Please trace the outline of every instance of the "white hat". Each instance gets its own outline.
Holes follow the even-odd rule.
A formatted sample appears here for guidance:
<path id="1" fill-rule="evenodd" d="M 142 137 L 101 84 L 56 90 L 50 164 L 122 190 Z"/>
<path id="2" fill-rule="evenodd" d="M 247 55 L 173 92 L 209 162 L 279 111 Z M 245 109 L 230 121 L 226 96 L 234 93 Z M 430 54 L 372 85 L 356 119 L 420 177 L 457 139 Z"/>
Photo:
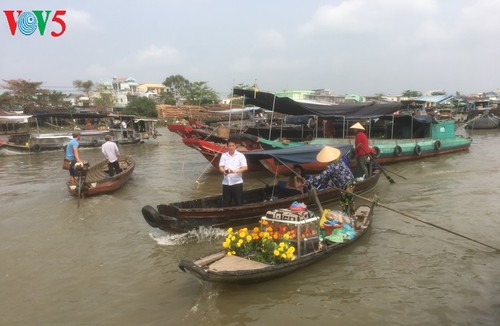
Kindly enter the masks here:
<path id="1" fill-rule="evenodd" d="M 365 130 L 365 128 L 358 122 L 356 123 L 352 126 L 349 128 L 352 129 Z"/>
<path id="2" fill-rule="evenodd" d="M 334 161 L 340 158 L 341 154 L 341 152 L 339 149 L 328 146 L 324 146 L 318 154 L 317 154 L 316 158 L 318 162 L 322 163 L 326 163 Z"/>

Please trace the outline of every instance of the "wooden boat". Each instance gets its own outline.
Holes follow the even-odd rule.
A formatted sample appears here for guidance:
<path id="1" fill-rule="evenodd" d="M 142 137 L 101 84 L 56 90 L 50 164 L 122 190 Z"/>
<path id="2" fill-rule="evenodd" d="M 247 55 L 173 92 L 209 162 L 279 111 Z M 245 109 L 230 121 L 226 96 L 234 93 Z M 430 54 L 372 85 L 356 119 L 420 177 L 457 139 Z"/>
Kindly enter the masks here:
<path id="1" fill-rule="evenodd" d="M 136 163 L 132 156 L 119 156 L 119 164 L 122 172 L 111 177 L 108 174 L 108 168 L 106 160 L 104 160 L 97 164 L 87 169 L 80 170 L 82 187 L 80 191 L 77 185 L 72 185 L 68 184 L 68 190 L 71 195 L 76 196 L 79 194 L 84 197 L 110 193 L 118 189 L 128 181 L 134 170 Z"/>
<path id="2" fill-rule="evenodd" d="M 190 200 L 168 204 L 159 204 L 157 208 L 147 205 L 142 208 L 142 214 L 147 223 L 151 226 L 166 231 L 178 233 L 185 232 L 202 226 L 223 228 L 232 226 L 249 225 L 257 223 L 262 215 L 271 210 L 288 206 L 295 201 L 304 203 L 311 208 L 316 208 L 316 201 L 308 193 L 286 196 L 277 185 L 243 191 L 243 205 L 222 208 L 222 195 L 213 196 L 199 199 Z M 376 186 L 380 175 L 379 171 L 375 170 L 372 176 L 356 183 L 354 187 L 354 193 L 362 194 L 371 190 Z M 338 202 L 342 192 L 334 187 L 316 191 L 320 201 L 327 204 Z"/>
<path id="3" fill-rule="evenodd" d="M 483 113 L 466 122 L 465 127 L 465 128 L 472 129 L 494 129 L 499 127 L 500 123 L 500 118 L 493 114 L 488 111 L 487 111 Z"/>
<path id="4" fill-rule="evenodd" d="M 277 97 L 272 94 L 264 92 L 253 93 L 248 90 L 234 89 L 234 94 L 244 96 L 246 103 L 253 104 L 279 113 L 293 115 L 313 115 L 323 120 L 334 122 L 336 138 L 315 138 L 307 142 L 298 142 L 298 144 L 324 144 L 336 147 L 340 145 L 354 144 L 354 136 L 349 128 L 356 122 L 361 122 L 365 123 L 370 145 L 376 152 L 374 156 L 379 164 L 389 164 L 469 150 L 473 139 L 455 134 L 455 120 L 437 120 L 428 115 L 421 115 L 401 113 L 402 108 L 401 103 L 378 103 L 372 102 L 337 105 L 322 105 L 298 102 L 286 97 Z M 304 171 L 308 173 L 316 173 L 324 169 L 324 165 L 312 164 L 313 169 Z M 270 161 L 265 167 L 275 173 L 284 167 L 275 167 Z M 287 146 L 290 147 L 298 145 L 291 141 Z M 351 162 L 355 163 L 352 155 Z"/>
<path id="5" fill-rule="evenodd" d="M 233 255 L 227 255 L 225 251 L 218 252 L 195 260 L 181 260 L 179 267 L 182 271 L 187 272 L 202 280 L 207 282 L 224 283 L 247 284 L 261 282 L 283 276 L 326 258 L 341 249 L 354 243 L 367 233 L 372 223 L 373 205 L 371 207 L 367 206 L 361 206 L 357 208 L 354 218 L 357 224 L 355 236 L 351 239 L 340 243 L 331 242 L 325 239 L 317 239 L 318 245 L 313 245 L 312 250 L 306 251 L 297 255 L 296 260 L 277 264 L 271 264 L 255 261 L 245 257 L 241 257 Z"/>
<path id="6" fill-rule="evenodd" d="M 201 139 L 197 138 L 182 138 L 183 143 L 187 146 L 195 149 L 201 153 L 215 168 L 218 168 L 221 155 L 227 151 L 226 145 L 219 144 Z M 264 167 L 260 164 L 259 160 L 256 160 L 247 158 L 248 171 L 265 171 Z M 250 151 L 250 150 L 240 144 L 236 149 L 244 154 Z M 262 148 L 257 148 L 252 150 L 260 150 Z M 251 143 L 255 144 L 254 142 Z"/>

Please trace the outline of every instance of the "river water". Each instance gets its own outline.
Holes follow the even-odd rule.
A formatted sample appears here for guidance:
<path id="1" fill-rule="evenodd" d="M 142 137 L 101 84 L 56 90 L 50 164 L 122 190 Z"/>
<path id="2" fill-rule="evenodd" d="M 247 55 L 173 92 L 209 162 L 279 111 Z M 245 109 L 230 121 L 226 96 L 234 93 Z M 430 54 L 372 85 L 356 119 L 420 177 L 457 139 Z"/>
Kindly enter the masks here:
<path id="1" fill-rule="evenodd" d="M 120 147 L 123 154 L 132 154 L 138 163 L 133 177 L 123 188 L 113 194 L 83 199 L 77 209 L 77 199 L 69 196 L 65 186 L 68 172 L 61 169 L 63 152 L 53 152 L 30 155 L 9 155 L 0 150 L 0 325 L 181 325 L 297 325 L 307 323 L 311 325 L 496 325 L 500 324 L 500 256 L 491 249 L 419 222 L 398 213 L 403 212 L 475 239 L 500 249 L 500 179 L 498 131 L 474 131 L 471 151 L 389 166 L 390 170 L 404 176 L 407 180 L 392 174 L 395 184 L 390 184 L 382 175 L 375 190 L 366 197 L 379 193 L 380 203 L 393 209 L 376 207 L 372 230 L 357 243 L 310 267 L 276 280 L 250 286 L 203 284 L 194 277 L 179 270 L 177 264 L 181 258 L 196 258 L 221 246 L 224 230 L 206 229 L 181 235 L 172 235 L 151 228 L 142 218 L 141 209 L 146 204 L 154 205 L 215 194 L 221 190 L 221 177 L 198 152 L 183 145 L 178 136 L 165 130 L 155 142 Z M 249 188 L 272 182 L 272 174 L 260 172 L 245 174 L 245 188 Z M 81 150 L 81 156 L 92 163 L 102 159 L 99 149 Z"/>

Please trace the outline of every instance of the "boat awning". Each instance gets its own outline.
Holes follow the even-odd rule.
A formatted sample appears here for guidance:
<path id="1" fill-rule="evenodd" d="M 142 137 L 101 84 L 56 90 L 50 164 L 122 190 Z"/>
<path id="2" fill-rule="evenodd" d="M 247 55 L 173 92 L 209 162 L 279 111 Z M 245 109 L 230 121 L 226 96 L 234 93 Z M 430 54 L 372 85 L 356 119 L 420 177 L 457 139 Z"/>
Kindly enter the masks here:
<path id="1" fill-rule="evenodd" d="M 0 114 L 0 121 L 4 122 L 13 123 L 27 123 L 29 118 L 33 116 L 29 115 L 23 115 L 5 116 L 1 116 Z"/>
<path id="2" fill-rule="evenodd" d="M 239 108 L 233 108 L 233 109 L 214 111 L 216 110 L 206 110 L 206 112 L 216 113 L 225 114 L 239 114 L 248 112 L 263 111 L 267 111 L 262 108 L 255 106 L 251 107 Z"/>
<path id="3" fill-rule="evenodd" d="M 148 122 L 158 122 L 158 119 L 150 118 L 137 118 L 139 119 L 134 119 L 134 122 L 137 123 L 141 121 Z"/>
<path id="4" fill-rule="evenodd" d="M 314 162 L 316 161 L 316 157 L 323 147 L 328 145 L 320 144 L 306 144 L 306 145 L 280 149 L 264 150 L 260 151 L 242 152 L 248 158 L 257 159 L 257 160 L 269 158 L 273 158 L 277 160 L 282 163 L 289 164 L 300 164 Z M 341 151 L 341 155 L 344 156 L 354 147 L 351 145 L 341 145 L 337 146 L 331 146 L 337 148 Z"/>
<path id="5" fill-rule="evenodd" d="M 321 118 L 338 119 L 364 119 L 378 117 L 385 115 L 391 115 L 397 112 L 401 107 L 401 102 L 395 102 L 385 103 L 371 102 L 355 103 L 336 105 L 328 105 L 313 103 L 298 102 L 286 97 L 278 97 L 273 94 L 264 92 L 255 92 L 254 90 L 234 89 L 233 93 L 240 96 L 244 96 L 245 103 L 255 105 L 268 110 L 290 115 L 316 115 Z"/>

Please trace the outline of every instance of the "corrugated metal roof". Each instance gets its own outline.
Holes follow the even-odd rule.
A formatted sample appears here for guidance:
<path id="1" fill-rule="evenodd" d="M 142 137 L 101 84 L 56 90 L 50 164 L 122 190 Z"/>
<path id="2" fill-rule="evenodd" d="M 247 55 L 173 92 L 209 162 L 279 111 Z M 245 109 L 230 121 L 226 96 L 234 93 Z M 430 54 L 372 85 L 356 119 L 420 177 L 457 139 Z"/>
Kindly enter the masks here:
<path id="1" fill-rule="evenodd" d="M 452 95 L 436 95 L 434 96 L 425 96 L 413 98 L 411 99 L 412 101 L 421 102 L 428 102 L 435 103 L 439 104 L 450 100 L 454 98 L 454 96 Z"/>

